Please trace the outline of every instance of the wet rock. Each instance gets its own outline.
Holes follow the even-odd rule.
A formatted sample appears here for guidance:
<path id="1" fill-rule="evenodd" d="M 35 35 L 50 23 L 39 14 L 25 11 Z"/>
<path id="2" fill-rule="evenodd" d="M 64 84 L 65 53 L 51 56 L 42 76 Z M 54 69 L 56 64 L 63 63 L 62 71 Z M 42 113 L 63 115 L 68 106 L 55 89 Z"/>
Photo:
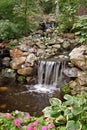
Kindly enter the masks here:
<path id="1" fill-rule="evenodd" d="M 14 69 L 19 69 L 24 62 L 25 62 L 26 58 L 27 57 L 18 57 L 20 58 L 15 58 L 10 62 L 10 66 Z"/>
<path id="2" fill-rule="evenodd" d="M 7 104 L 1 104 L 0 107 L 1 109 L 5 109 L 7 106 Z"/>
<path id="3" fill-rule="evenodd" d="M 77 48 L 74 48 L 69 55 L 70 57 L 71 62 L 76 66 L 81 69 L 84 70 L 86 70 L 87 68 L 87 57 L 85 54 L 84 56 L 84 51 L 86 51 L 87 49 L 87 45 L 83 45 Z"/>
<path id="4" fill-rule="evenodd" d="M 4 92 L 8 91 L 8 87 L 2 86 L 0 88 L 0 92 Z"/>
<path id="5" fill-rule="evenodd" d="M 22 56 L 23 54 L 24 53 L 20 50 L 16 48 L 15 48 L 11 50 L 10 51 L 10 56 L 13 58 L 17 58 Z"/>
<path id="6" fill-rule="evenodd" d="M 17 72 L 18 74 L 26 76 L 32 74 L 32 72 L 33 68 L 31 67 L 23 67 L 25 68 L 18 69 Z"/>
<path id="7" fill-rule="evenodd" d="M 3 77 L 9 78 L 10 79 L 14 79 L 15 81 L 16 77 L 16 74 L 14 70 L 10 68 L 4 68 L 6 69 L 2 69 L 2 73 Z"/>
<path id="8" fill-rule="evenodd" d="M 64 75 L 66 75 L 66 76 L 71 78 L 72 77 L 78 77 L 78 69 L 74 67 L 75 68 L 67 68 L 63 70 Z"/>
<path id="9" fill-rule="evenodd" d="M 10 57 L 4 57 L 2 60 L 2 65 L 3 65 L 7 67 L 9 67 L 10 63 Z"/>

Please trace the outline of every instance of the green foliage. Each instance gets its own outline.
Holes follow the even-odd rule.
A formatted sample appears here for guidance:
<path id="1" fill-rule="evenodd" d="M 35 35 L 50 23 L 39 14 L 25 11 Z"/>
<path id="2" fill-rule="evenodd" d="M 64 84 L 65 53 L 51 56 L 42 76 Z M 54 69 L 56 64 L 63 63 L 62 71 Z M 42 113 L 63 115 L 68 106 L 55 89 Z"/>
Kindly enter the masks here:
<path id="1" fill-rule="evenodd" d="M 79 17 L 75 20 L 77 21 L 73 24 L 73 26 L 72 30 L 74 30 L 76 36 L 78 36 L 77 41 L 80 43 L 87 43 L 87 16 L 81 16 L 83 17 Z"/>
<path id="2" fill-rule="evenodd" d="M 48 13 L 46 14 L 53 13 L 55 10 L 55 0 L 40 0 L 40 5 L 42 6 L 44 13 Z"/>
<path id="3" fill-rule="evenodd" d="M 15 3 L 15 0 L 0 0 L 0 20 L 3 19 L 3 20 L 6 19 L 12 20 L 14 16 L 13 12 L 13 8 Z"/>
<path id="4" fill-rule="evenodd" d="M 65 94 L 69 94 L 71 91 L 69 85 L 70 84 L 64 84 L 61 88 L 62 93 Z"/>
<path id="5" fill-rule="evenodd" d="M 18 36 L 19 34 L 17 25 L 13 23 L 8 20 L 0 20 L 0 39 L 3 40 L 7 41 L 11 38 L 14 38 Z"/>
<path id="6" fill-rule="evenodd" d="M 87 122 L 87 95 L 85 92 L 84 94 L 75 96 L 73 96 L 66 94 L 64 97 L 64 98 L 66 101 L 62 103 L 59 99 L 53 98 L 50 99 L 51 106 L 45 108 L 43 111 L 46 117 L 50 117 L 54 118 L 54 123 L 56 127 L 60 130 L 64 129 L 65 130 L 85 130 L 86 127 L 87 129 L 87 124 L 86 126 Z M 63 128 L 61 127 L 64 126 Z"/>
<path id="7" fill-rule="evenodd" d="M 8 39 L 12 38 L 16 37 L 14 38 L 20 37 L 20 35 L 27 34 L 33 29 L 35 29 L 37 27 L 36 18 L 38 22 L 38 18 L 36 17 L 40 17 L 38 16 L 38 12 L 41 12 L 40 6 L 37 5 L 39 5 L 38 2 L 37 2 L 33 0 L 16 0 L 18 1 L 12 0 L 2 0 L 4 1 L 0 1 L 0 31 L 1 29 L 0 35 L 0 39 L 4 40 L 8 40 Z"/>
<path id="8" fill-rule="evenodd" d="M 29 130 L 27 129 L 35 130 L 33 129 L 37 130 L 41 130 L 44 125 L 47 129 L 50 129 L 50 126 L 52 130 L 55 130 L 55 128 L 53 124 L 53 122 L 50 118 L 50 121 L 49 118 L 47 122 L 43 116 L 39 117 L 31 117 L 29 113 L 25 113 L 25 114 L 17 110 L 15 112 L 14 110 L 11 114 L 9 113 L 2 114 L 0 117 L 0 130 Z"/>
<path id="9" fill-rule="evenodd" d="M 19 76 L 17 80 L 22 83 L 26 80 L 25 76 Z"/>
<path id="10" fill-rule="evenodd" d="M 59 2 L 59 14 L 57 20 L 58 18 L 57 22 L 58 20 L 58 25 L 57 29 L 59 33 L 62 32 L 72 31 L 71 30 L 71 29 L 73 25 L 74 22 L 77 9 L 77 1 L 75 0 L 74 1 L 68 0 L 64 0 L 66 1 L 62 0 L 60 1 Z"/>
<path id="11" fill-rule="evenodd" d="M 9 130 L 18 130 L 18 129 L 14 124 L 13 119 L 10 119 L 4 116 L 0 116 L 0 130 L 6 130 L 4 129 Z"/>

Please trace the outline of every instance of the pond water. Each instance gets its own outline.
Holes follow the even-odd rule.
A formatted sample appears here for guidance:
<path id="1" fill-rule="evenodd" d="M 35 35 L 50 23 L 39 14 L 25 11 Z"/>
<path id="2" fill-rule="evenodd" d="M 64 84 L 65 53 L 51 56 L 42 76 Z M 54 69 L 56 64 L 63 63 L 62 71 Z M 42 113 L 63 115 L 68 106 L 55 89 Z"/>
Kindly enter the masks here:
<path id="1" fill-rule="evenodd" d="M 29 86 L 20 84 L 20 85 L 17 84 L 12 82 L 12 83 L 10 82 L 8 82 L 5 84 L 6 83 L 0 84 L 0 112 L 10 112 L 14 110 L 16 110 L 28 112 L 32 115 L 37 116 L 38 116 L 42 115 L 42 111 L 45 107 L 49 105 L 49 98 L 51 97 L 55 97 L 53 96 L 60 98 L 60 95 L 58 91 L 56 91 L 53 93 L 47 93 L 49 92 L 44 93 L 35 91 L 29 91 Z M 30 87 L 32 87 L 31 85 Z"/>

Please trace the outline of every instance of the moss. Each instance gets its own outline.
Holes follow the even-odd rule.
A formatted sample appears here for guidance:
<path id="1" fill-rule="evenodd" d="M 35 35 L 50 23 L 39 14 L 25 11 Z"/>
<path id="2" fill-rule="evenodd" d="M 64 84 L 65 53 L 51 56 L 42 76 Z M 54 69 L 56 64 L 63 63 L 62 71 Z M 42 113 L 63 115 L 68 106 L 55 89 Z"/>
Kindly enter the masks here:
<path id="1" fill-rule="evenodd" d="M 63 94 L 67 94 L 71 92 L 71 90 L 68 83 L 66 84 L 64 84 L 61 88 L 61 90 Z"/>
<path id="2" fill-rule="evenodd" d="M 18 81 L 23 83 L 23 81 L 24 83 L 26 79 L 25 76 L 19 76 L 17 79 Z"/>

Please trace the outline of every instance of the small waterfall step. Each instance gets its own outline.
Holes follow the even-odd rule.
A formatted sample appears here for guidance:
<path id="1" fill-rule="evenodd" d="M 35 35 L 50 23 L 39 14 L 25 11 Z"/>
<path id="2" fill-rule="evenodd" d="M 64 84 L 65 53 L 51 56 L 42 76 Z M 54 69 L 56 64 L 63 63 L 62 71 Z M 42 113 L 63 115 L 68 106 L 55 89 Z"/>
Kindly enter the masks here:
<path id="1" fill-rule="evenodd" d="M 34 86 L 29 88 L 29 91 L 32 92 L 40 92 L 44 93 L 46 92 L 53 93 L 55 91 L 60 91 L 60 87 L 59 85 L 61 81 L 62 83 L 63 73 L 63 69 L 65 69 L 66 60 L 65 62 L 65 60 L 56 62 L 57 61 L 50 61 L 40 60 L 42 61 L 38 61 L 38 84 L 34 85 Z"/>

